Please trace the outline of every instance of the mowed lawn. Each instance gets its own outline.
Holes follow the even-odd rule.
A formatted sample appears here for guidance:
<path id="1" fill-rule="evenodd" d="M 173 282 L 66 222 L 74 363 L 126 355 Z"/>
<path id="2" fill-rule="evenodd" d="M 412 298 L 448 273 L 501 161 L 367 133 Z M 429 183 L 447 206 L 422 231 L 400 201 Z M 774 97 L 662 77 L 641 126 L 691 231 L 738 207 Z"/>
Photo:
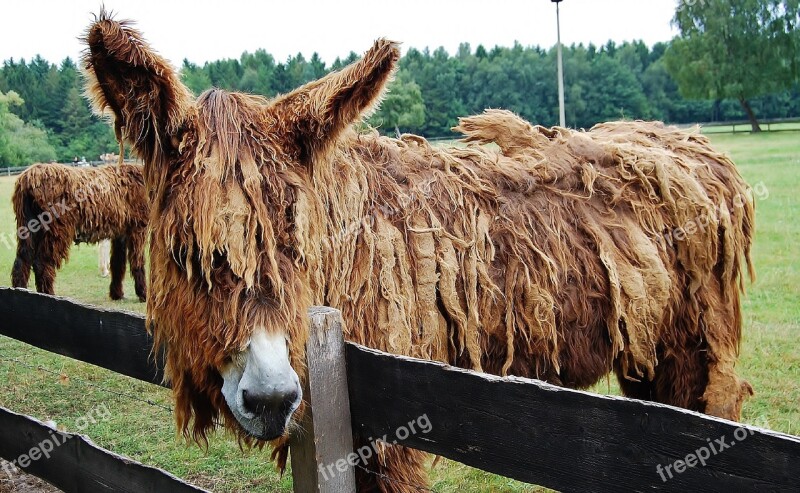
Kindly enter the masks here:
<path id="1" fill-rule="evenodd" d="M 267 451 L 241 451 L 229 436 L 212 440 L 207 451 L 186 443 L 177 435 L 169 409 L 171 397 L 168 391 L 65 358 L 51 354 L 0 336 L 0 405 L 43 419 L 53 419 L 68 430 L 75 430 L 77 420 L 102 404 L 108 408 L 111 417 L 86 427 L 83 432 L 101 446 L 143 462 L 165 468 L 179 476 L 214 491 L 291 491 L 291 474 L 280 477 L 268 461 Z M 757 135 L 713 135 L 716 147 L 729 153 L 757 193 L 757 232 L 753 256 L 759 278 L 744 299 L 745 327 L 739 371 L 753 386 L 757 394 L 745 404 L 743 421 L 800 436 L 800 353 L 797 335 L 800 328 L 800 195 L 800 131 Z M 145 306 L 136 301 L 129 278 L 124 288 L 129 298 L 119 303 L 107 300 L 108 281 L 98 274 L 96 247 L 83 245 L 72 249 L 70 262 L 57 274 L 56 293 L 106 307 L 142 312 Z M 432 490 L 439 492 L 531 492 L 539 488 L 481 472 L 450 461 L 441 461 L 432 469 Z M 14 255 L 13 244 L 15 227 L 10 201 L 14 177 L 1 177 L 0 182 L 0 286 L 8 286 Z M 599 392 L 615 391 L 613 378 L 610 385 L 603 381 L 594 388 Z"/>

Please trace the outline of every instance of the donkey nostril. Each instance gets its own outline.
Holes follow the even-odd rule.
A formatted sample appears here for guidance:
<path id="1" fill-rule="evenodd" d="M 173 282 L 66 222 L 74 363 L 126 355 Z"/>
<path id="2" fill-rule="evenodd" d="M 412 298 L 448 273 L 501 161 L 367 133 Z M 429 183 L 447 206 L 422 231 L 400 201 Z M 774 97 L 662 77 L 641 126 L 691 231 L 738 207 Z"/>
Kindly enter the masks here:
<path id="1" fill-rule="evenodd" d="M 251 403 L 248 398 L 248 393 L 245 389 L 241 391 L 242 401 L 243 406 L 246 410 L 250 410 Z"/>
<path id="2" fill-rule="evenodd" d="M 278 411 L 281 417 L 285 418 L 292 411 L 295 404 L 298 398 L 298 391 L 292 391 L 286 395 L 282 402 Z"/>
<path id="3" fill-rule="evenodd" d="M 246 390 L 242 390 L 242 395 L 243 407 L 248 411 L 254 414 L 258 413 L 259 409 L 263 409 L 264 405 L 263 401 L 259 402 L 259 399 L 255 398 L 254 394 L 250 393 Z"/>
<path id="4" fill-rule="evenodd" d="M 285 415 L 289 413 L 298 398 L 298 393 L 295 389 L 284 394 L 276 392 L 268 394 L 255 391 L 241 390 L 242 404 L 245 410 L 253 414 L 275 413 L 276 412 Z"/>

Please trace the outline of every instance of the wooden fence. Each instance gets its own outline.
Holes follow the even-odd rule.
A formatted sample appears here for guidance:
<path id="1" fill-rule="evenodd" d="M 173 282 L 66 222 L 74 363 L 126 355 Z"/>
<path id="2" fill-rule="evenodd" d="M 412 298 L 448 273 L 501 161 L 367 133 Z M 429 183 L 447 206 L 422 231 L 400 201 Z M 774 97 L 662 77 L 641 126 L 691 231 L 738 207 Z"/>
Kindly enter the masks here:
<path id="1" fill-rule="evenodd" d="M 10 167 L 0 167 L 0 176 L 14 176 L 20 174 L 32 165 L 26 165 L 28 166 Z M 116 160 L 112 163 L 105 161 L 87 161 L 89 162 L 77 163 L 68 162 L 60 164 L 79 167 L 84 165 L 93 167 L 110 164 L 116 164 Z M 141 161 L 134 159 L 124 159 L 124 162 L 129 164 L 136 163 L 141 163 Z"/>
<path id="2" fill-rule="evenodd" d="M 6 467 L 9 473 L 18 467 L 49 482 L 66 492 L 122 492 L 139 493 L 147 491 L 185 493 L 206 491 L 189 484 L 162 470 L 142 464 L 99 447 L 82 435 L 60 432 L 31 417 L 22 415 L 0 407 L 0 456 L 15 463 Z"/>
<path id="3" fill-rule="evenodd" d="M 8 176 L 17 175 L 21 173 L 30 166 L 23 166 L 21 167 L 10 167 L 0 168 L 0 175 L 4 176 Z"/>
<path id="4" fill-rule="evenodd" d="M 679 124 L 678 127 L 683 128 L 691 128 L 696 125 L 700 126 L 702 134 L 725 134 L 752 133 L 752 124 L 747 120 L 733 121 L 714 122 L 691 124 Z M 785 118 L 781 119 L 769 119 L 759 120 L 760 129 L 764 132 L 773 132 L 800 131 L 800 118 Z"/>
<path id="5" fill-rule="evenodd" d="M 352 492 L 353 464 L 331 478 L 324 474 L 325 467 L 345 462 L 353 454 L 353 434 L 366 440 L 377 437 L 453 459 L 484 470 L 563 491 L 757 491 L 800 491 L 800 438 L 663 405 L 560 388 L 533 380 L 485 375 L 440 364 L 387 354 L 342 341 L 338 311 L 319 307 L 310 313 L 309 380 L 306 395 L 314 409 L 303 424 L 307 432 L 293 438 L 292 457 L 295 491 Z M 162 373 L 150 355 L 151 342 L 140 315 L 93 308 L 71 301 L 16 289 L 0 288 L 0 333 L 38 347 L 152 383 L 160 383 Z M 105 452 L 81 439 L 72 447 L 59 447 L 47 461 L 38 461 L 27 470 L 68 491 L 127 491 L 111 484 L 148 485 L 137 490 L 159 490 L 170 481 L 165 490 L 198 491 L 166 473 Z M 39 443 L 44 424 L 4 410 L 0 414 L 0 456 L 10 460 Z M 430 426 L 410 434 L 408 424 L 423 417 Z M 35 431 L 12 434 L 16 426 L 26 426 Z M 108 473 L 106 463 L 118 462 L 116 473 Z M 102 459 L 88 459 L 87 446 Z M 97 488 L 80 487 L 89 483 Z"/>

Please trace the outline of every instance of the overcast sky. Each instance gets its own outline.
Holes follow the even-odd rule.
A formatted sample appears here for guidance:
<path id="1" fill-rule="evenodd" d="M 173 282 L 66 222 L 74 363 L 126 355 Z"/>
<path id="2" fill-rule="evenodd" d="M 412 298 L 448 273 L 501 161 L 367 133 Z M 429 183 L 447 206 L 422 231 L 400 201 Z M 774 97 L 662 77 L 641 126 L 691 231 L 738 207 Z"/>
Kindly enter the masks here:
<path id="1" fill-rule="evenodd" d="M 239 58 L 242 52 L 263 48 L 281 61 L 301 51 L 307 58 L 315 51 L 328 63 L 353 51 L 362 54 L 378 36 L 402 42 L 404 52 L 410 47 L 422 48 L 444 46 L 452 55 L 460 42 L 469 42 L 473 49 L 480 43 L 487 47 L 513 45 L 515 40 L 525 45 L 553 46 L 556 41 L 555 5 L 549 0 L 425 0 L 379 0 L 365 1 L 343 0 L 285 0 L 281 1 L 199 0 L 13 0 L 3 2 L 0 12 L 0 60 L 30 58 L 37 54 L 56 64 L 68 56 L 76 60 L 82 48 L 78 39 L 102 4 L 117 13 L 117 19 L 134 19 L 148 41 L 163 55 L 178 66 L 185 57 L 198 64 L 225 58 Z M 642 39 L 649 45 L 669 39 L 676 33 L 669 23 L 678 0 L 562 0 L 561 7 L 562 41 L 566 44 Z"/>

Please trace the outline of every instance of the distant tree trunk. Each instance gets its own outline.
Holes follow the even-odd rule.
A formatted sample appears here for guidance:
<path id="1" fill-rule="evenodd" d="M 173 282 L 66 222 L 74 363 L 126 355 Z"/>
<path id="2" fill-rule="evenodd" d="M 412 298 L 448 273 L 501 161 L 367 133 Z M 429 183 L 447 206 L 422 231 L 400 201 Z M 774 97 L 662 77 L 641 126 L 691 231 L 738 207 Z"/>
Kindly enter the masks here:
<path id="1" fill-rule="evenodd" d="M 741 97 L 739 100 L 742 107 L 746 113 L 749 121 L 752 127 L 752 132 L 761 132 L 760 126 L 754 112 L 747 99 Z"/>
<path id="2" fill-rule="evenodd" d="M 711 121 L 714 122 L 720 121 L 722 120 L 721 115 L 721 106 L 722 100 L 720 99 L 715 99 L 714 102 L 712 109 L 712 117 Z"/>

